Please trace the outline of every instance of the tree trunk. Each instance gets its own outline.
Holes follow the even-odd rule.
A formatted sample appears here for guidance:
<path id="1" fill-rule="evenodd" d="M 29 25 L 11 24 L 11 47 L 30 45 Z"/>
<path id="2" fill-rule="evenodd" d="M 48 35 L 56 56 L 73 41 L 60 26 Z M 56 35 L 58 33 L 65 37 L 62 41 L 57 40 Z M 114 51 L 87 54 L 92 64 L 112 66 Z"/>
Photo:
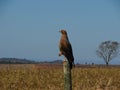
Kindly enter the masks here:
<path id="1" fill-rule="evenodd" d="M 109 64 L 109 62 L 106 62 L 106 66 L 110 65 Z"/>

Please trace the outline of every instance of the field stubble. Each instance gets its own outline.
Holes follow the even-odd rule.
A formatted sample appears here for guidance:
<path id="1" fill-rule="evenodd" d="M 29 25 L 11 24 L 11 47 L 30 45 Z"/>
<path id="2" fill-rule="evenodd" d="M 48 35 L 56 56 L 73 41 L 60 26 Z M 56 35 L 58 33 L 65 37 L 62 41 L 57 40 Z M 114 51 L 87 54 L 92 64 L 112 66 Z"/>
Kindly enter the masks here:
<path id="1" fill-rule="evenodd" d="M 63 90 L 64 88 L 64 79 L 63 70 L 61 66 L 62 65 L 38 65 L 30 64 L 26 64 L 24 65 L 0 65 L 0 90 Z M 91 68 L 87 67 L 86 68 L 82 68 L 78 67 L 80 68 L 74 68 L 72 71 L 72 80 L 73 90 L 120 90 L 120 68 L 118 67 L 113 67 L 109 68 L 103 67 L 105 68 L 95 67 Z"/>

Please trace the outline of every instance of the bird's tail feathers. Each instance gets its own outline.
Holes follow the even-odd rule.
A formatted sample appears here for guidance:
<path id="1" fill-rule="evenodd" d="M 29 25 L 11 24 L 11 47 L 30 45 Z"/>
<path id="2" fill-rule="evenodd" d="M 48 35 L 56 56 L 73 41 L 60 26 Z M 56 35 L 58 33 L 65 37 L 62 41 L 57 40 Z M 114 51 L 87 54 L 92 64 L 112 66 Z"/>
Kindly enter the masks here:
<path id="1" fill-rule="evenodd" d="M 69 62 L 70 69 L 73 69 L 71 68 L 75 67 L 74 61 L 73 63 Z"/>

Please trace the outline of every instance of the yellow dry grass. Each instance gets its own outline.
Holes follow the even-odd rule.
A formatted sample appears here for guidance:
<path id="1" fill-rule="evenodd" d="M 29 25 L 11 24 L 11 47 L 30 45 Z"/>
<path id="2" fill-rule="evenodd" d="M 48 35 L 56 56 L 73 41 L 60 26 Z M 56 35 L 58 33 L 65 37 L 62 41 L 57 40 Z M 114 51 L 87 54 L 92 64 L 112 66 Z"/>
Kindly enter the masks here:
<path id="1" fill-rule="evenodd" d="M 0 90 L 63 90 L 64 88 L 64 77 L 62 68 L 50 68 L 50 66 L 46 67 L 47 68 L 42 68 L 42 66 L 39 67 L 35 65 L 1 65 L 0 68 Z M 74 68 L 72 71 L 72 80 L 73 90 L 120 90 L 120 68 L 112 67 L 114 68 L 99 68 L 95 67 L 97 68 Z"/>

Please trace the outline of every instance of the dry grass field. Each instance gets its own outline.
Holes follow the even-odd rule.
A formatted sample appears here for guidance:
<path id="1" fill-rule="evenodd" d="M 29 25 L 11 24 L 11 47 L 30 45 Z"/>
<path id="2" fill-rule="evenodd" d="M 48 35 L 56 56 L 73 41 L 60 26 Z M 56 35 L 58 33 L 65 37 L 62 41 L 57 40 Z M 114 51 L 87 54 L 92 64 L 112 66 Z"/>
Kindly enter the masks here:
<path id="1" fill-rule="evenodd" d="M 64 90 L 64 83 L 63 70 L 61 66 L 62 65 L 40 65 L 28 64 L 14 65 L 16 64 L 10 65 L 2 65 L 1 63 L 0 68 L 0 90 Z M 110 68 L 104 67 L 99 67 L 95 66 L 97 67 L 77 67 L 72 70 L 72 80 L 73 90 L 120 90 L 120 67 L 108 67 Z"/>

